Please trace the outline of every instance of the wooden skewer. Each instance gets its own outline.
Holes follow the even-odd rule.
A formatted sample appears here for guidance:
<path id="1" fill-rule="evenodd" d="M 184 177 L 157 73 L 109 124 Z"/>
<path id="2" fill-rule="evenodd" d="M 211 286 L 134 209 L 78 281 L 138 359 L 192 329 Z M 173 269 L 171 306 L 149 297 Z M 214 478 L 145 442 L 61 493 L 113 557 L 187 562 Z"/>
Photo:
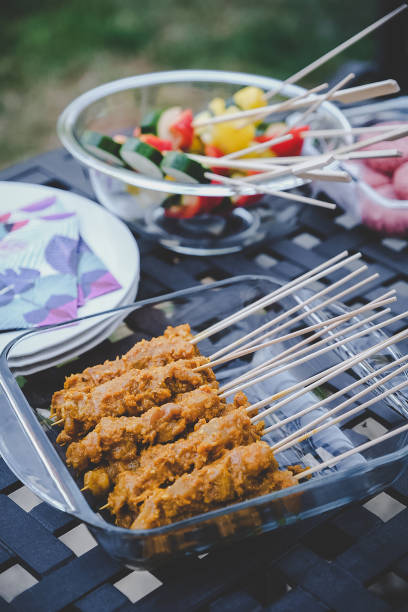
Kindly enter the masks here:
<path id="1" fill-rule="evenodd" d="M 401 383 L 360 404 L 335 418 L 330 418 L 341 410 L 365 395 L 375 388 L 387 382 L 408 369 L 408 365 L 404 364 L 396 370 L 367 388 L 363 390 L 354 397 L 347 400 L 320 417 L 313 420 L 312 422 L 298 430 L 295 437 L 290 440 L 285 439 L 279 442 L 281 443 L 272 447 L 278 452 L 282 452 L 299 443 L 300 443 L 333 425 L 335 425 L 343 420 L 361 412 L 370 406 L 387 397 L 391 394 L 399 390 L 408 385 L 407 379 Z M 319 426 L 322 421 L 326 421 L 326 419 L 331 419 L 326 422 Z M 306 432 L 299 436 L 302 432 Z M 408 358 L 404 357 L 405 361 Z"/>
<path id="2" fill-rule="evenodd" d="M 303 160 L 316 159 L 321 155 L 301 155 L 301 156 L 257 158 L 253 158 L 246 160 L 233 160 L 237 163 L 242 162 L 246 164 L 253 163 L 259 163 L 266 165 L 270 168 L 274 166 L 283 165 L 289 165 L 297 163 Z M 344 154 L 338 154 L 334 153 L 333 158 L 336 160 L 344 161 L 354 159 L 360 159 L 376 157 L 397 157 L 401 156 L 401 152 L 396 149 L 388 149 L 386 150 L 361 150 Z M 225 158 L 216 158 L 218 166 L 224 166 L 224 162 L 220 164 L 219 160 Z"/>
<path id="3" fill-rule="evenodd" d="M 109 508 L 110 504 L 108 503 L 104 505 L 99 508 L 99 511 L 101 511 Z"/>
<path id="4" fill-rule="evenodd" d="M 51 426 L 53 427 L 57 425 L 59 425 L 64 422 L 64 419 L 63 418 L 58 420 L 54 422 L 53 422 Z"/>
<path id="5" fill-rule="evenodd" d="M 303 335 L 308 334 L 313 331 L 323 328 L 318 334 L 322 335 L 339 324 L 367 311 L 381 306 L 395 298 L 388 299 L 377 303 L 371 302 L 355 310 L 351 310 L 345 314 L 336 316 L 312 325 L 308 326 L 287 334 L 257 345 L 243 349 L 239 349 L 210 362 L 204 366 L 199 366 L 193 370 L 198 371 L 207 367 L 215 367 L 236 358 L 239 358 L 248 354 L 297 337 Z M 309 336 L 289 349 L 287 351 L 294 351 L 303 343 L 311 341 L 311 339 L 317 337 L 314 333 L 313 336 Z M 256 340 L 259 342 L 264 339 L 264 335 Z M 285 350 L 278 358 L 287 352 Z"/>
<path id="6" fill-rule="evenodd" d="M 309 314 L 330 304 L 334 301 L 339 299 L 357 287 L 367 283 L 366 279 L 359 285 L 354 285 L 345 290 L 347 293 L 342 292 L 331 297 L 323 302 L 318 304 L 311 309 L 300 313 L 300 314 L 291 320 L 291 315 L 304 308 L 310 304 L 336 289 L 367 269 L 367 267 L 362 266 L 330 285 L 325 287 L 317 293 L 313 293 L 310 297 L 296 304 L 288 310 L 271 319 L 257 328 L 241 337 L 214 353 L 210 357 L 211 362 L 226 353 L 231 353 L 232 349 L 246 342 L 239 351 L 245 349 L 252 345 L 257 343 L 260 339 L 264 339 L 303 319 Z M 247 342 L 256 336 L 258 336 L 266 330 L 288 318 L 287 323 L 276 327 L 267 334 L 263 334 L 261 338 L 255 338 L 251 343 Z"/>
<path id="7" fill-rule="evenodd" d="M 222 167 L 240 170 L 245 170 L 268 171 L 272 169 L 281 170 L 281 165 L 270 163 L 262 163 L 261 161 L 243 160 L 227 160 L 220 165 L 219 158 L 206 156 L 195 154 L 186 154 L 192 159 L 208 167 Z M 314 180 L 324 180 L 346 182 L 350 181 L 351 177 L 347 172 L 335 170 L 310 170 L 303 173 L 297 173 L 298 177 Z M 305 156 L 297 158 L 306 161 L 310 158 Z M 318 159 L 317 155 L 314 159 Z"/>
<path id="8" fill-rule="evenodd" d="M 347 183 L 351 182 L 352 178 L 348 172 L 344 171 L 338 171 L 320 170 L 318 171 L 311 171 L 303 173 L 297 173 L 297 177 L 307 180 L 337 182 Z"/>
<path id="9" fill-rule="evenodd" d="M 354 454 L 359 453 L 385 441 L 408 430 L 408 424 L 406 424 L 373 440 L 371 440 L 322 463 L 306 470 L 298 474 L 294 475 L 295 480 L 299 480 L 312 474 L 320 471 L 327 467 L 330 467 Z"/>
<path id="10" fill-rule="evenodd" d="M 247 408 L 248 411 L 257 410 L 275 401 L 284 397 L 284 399 L 252 418 L 255 421 L 263 418 L 269 414 L 278 410 L 289 402 L 310 391 L 365 359 L 379 350 L 399 342 L 408 336 L 408 330 L 405 330 L 384 340 L 361 352 L 354 357 L 349 358 L 339 364 L 299 382 L 284 390 L 254 404 Z"/>
<path id="11" fill-rule="evenodd" d="M 310 205 L 333 210 L 337 207 L 335 203 L 327 202 L 304 196 L 297 194 L 293 194 L 289 192 L 274 189 L 264 185 L 255 185 L 251 184 L 250 189 L 250 194 L 257 193 L 273 195 L 280 198 L 294 201 Z M 215 178 L 218 182 L 228 184 L 234 185 L 238 187 L 248 187 L 248 183 L 245 183 L 246 178 L 241 180 L 235 179 L 231 179 L 211 173 L 205 173 L 206 178 L 213 179 Z M 289 174 L 286 171 L 285 174 Z"/>
<path id="12" fill-rule="evenodd" d="M 352 104 L 366 100 L 393 94 L 397 93 L 401 90 L 398 84 L 394 79 L 386 79 L 388 80 L 381 81 L 346 89 L 338 92 L 333 96 L 333 100 L 341 103 Z"/>
<path id="13" fill-rule="evenodd" d="M 389 309 L 385 309 L 357 322 L 343 330 L 328 336 L 313 345 L 308 345 L 296 351 L 292 355 L 288 350 L 283 353 L 284 357 L 277 356 L 269 362 L 261 367 L 248 371 L 244 381 L 232 381 L 234 384 L 232 389 L 223 387 L 219 390 L 229 394 L 238 390 L 237 382 L 242 382 L 249 381 L 248 386 L 281 372 L 288 370 L 296 366 L 311 360 L 320 355 L 335 349 L 348 343 L 349 340 L 365 334 L 368 331 L 363 331 L 350 337 L 346 335 L 355 329 L 371 322 L 378 318 L 383 316 L 389 312 Z M 315 349 L 329 343 L 332 343 L 326 348 L 317 350 Z M 301 359 L 300 356 L 311 351 L 314 352 Z M 333 340 L 340 337 L 342 339 L 337 342 L 332 344 Z M 278 369 L 270 369 L 276 367 L 278 364 Z M 319 332 L 316 336 L 323 335 Z M 383 326 L 388 324 L 386 321 Z"/>
<path id="14" fill-rule="evenodd" d="M 327 328 L 314 333 L 312 337 L 305 339 L 282 353 L 261 366 L 250 371 L 254 376 L 269 369 L 270 365 L 277 362 L 281 365 L 285 364 L 292 359 L 297 358 L 303 354 L 315 349 L 336 339 L 336 338 L 343 337 L 352 330 L 370 322 L 389 313 L 391 309 L 387 309 L 377 312 L 366 318 L 356 322 L 345 329 L 341 329 L 334 333 L 325 337 L 313 344 L 309 344 L 323 335 L 326 331 L 330 331 L 336 327 L 337 323 L 328 326 Z M 269 345 L 270 341 L 251 348 L 247 351 L 261 350 Z M 240 356 L 240 354 L 236 355 L 233 354 L 231 358 L 234 359 Z M 395 300 L 395 298 L 390 298 L 390 300 Z"/>
<path id="15" fill-rule="evenodd" d="M 402 157 L 402 152 L 396 149 L 390 149 L 388 150 L 376 150 L 366 151 L 362 150 L 349 153 L 345 155 L 336 155 L 333 157 L 337 160 L 345 160 L 362 159 L 387 158 Z"/>
<path id="16" fill-rule="evenodd" d="M 317 357 L 344 345 L 370 332 L 388 325 L 393 320 L 389 320 L 372 326 L 368 331 L 366 328 L 350 336 L 343 336 L 348 330 L 342 331 L 342 338 L 338 341 L 301 358 L 271 370 L 266 371 L 266 373 L 258 375 L 254 378 L 252 378 L 247 381 L 236 386 L 232 389 L 225 391 L 223 387 L 219 389 L 219 394 L 222 399 L 233 393 L 244 390 L 250 386 L 252 386 L 280 373 L 314 359 Z M 349 327 L 350 331 L 366 323 L 365 319 Z M 267 409 L 261 415 L 269 414 L 269 410 L 273 413 L 274 409 Z M 263 417 L 259 414 L 254 418 L 257 420 Z M 374 318 L 375 314 L 373 317 L 369 317 L 368 321 Z M 253 406 L 248 408 L 249 411 L 253 409 Z"/>
<path id="17" fill-rule="evenodd" d="M 308 65 L 286 79 L 276 88 L 265 94 L 267 99 L 272 97 L 282 90 L 285 85 L 292 84 L 297 82 L 325 63 L 332 59 L 357 42 L 383 25 L 395 16 L 407 8 L 407 4 L 403 3 L 400 7 L 388 13 L 384 16 L 348 39 L 312 62 Z"/>
<path id="18" fill-rule="evenodd" d="M 357 135 L 362 134 L 369 134 L 389 130 L 390 126 L 384 125 L 372 125 L 374 126 L 362 127 L 353 127 L 349 129 L 340 128 L 330 129 L 322 129 L 308 130 L 301 132 L 300 136 L 304 138 L 322 138 L 331 137 L 342 136 L 346 134 L 353 134 Z M 406 123 L 404 124 L 394 124 L 392 127 L 395 129 L 399 128 L 402 129 L 406 127 Z"/>
<path id="19" fill-rule="evenodd" d="M 280 363 L 283 358 L 298 350 L 298 347 L 304 344 L 304 340 L 291 347 L 279 355 L 275 356 L 256 367 L 251 369 L 250 371 L 234 380 L 227 383 L 223 386 L 223 391 L 229 390 L 237 384 L 245 381 L 257 376 L 263 372 L 269 370 L 270 366 L 278 362 Z M 384 306 L 396 300 L 395 296 L 370 303 L 365 310 L 368 310 Z M 240 356 L 239 353 L 234 355 L 234 359 Z M 291 358 L 293 358 L 292 354 Z"/>
<path id="20" fill-rule="evenodd" d="M 270 149 L 271 147 L 282 143 L 288 141 L 293 140 L 293 134 L 283 134 L 269 140 L 265 142 L 258 143 L 248 146 L 243 149 L 228 154 L 221 157 L 217 159 L 222 160 L 232 160 L 243 157 L 250 154 L 257 153 Z"/>
<path id="21" fill-rule="evenodd" d="M 400 128 L 392 129 L 367 139 L 352 144 L 339 147 L 330 152 L 334 155 L 335 154 L 340 155 L 347 154 L 360 149 L 385 140 L 394 140 L 404 136 L 408 134 L 408 123 L 404 128 Z"/>
<path id="22" fill-rule="evenodd" d="M 332 402 L 340 397 L 342 397 L 357 387 L 363 385 L 364 383 L 394 367 L 400 363 L 403 363 L 408 357 L 404 356 L 390 363 L 388 363 L 379 369 L 373 371 L 333 394 L 326 397 L 311 406 L 281 420 L 268 427 L 264 430 L 263 435 L 270 433 L 275 430 L 283 427 L 294 420 L 302 417 L 309 413 L 322 407 L 328 403 Z M 297 438 L 301 430 L 297 430 L 297 431 L 281 440 L 274 445 L 273 450 L 275 450 L 295 438 Z M 352 395 L 352 401 L 355 401 L 356 397 Z M 368 387 L 369 391 L 372 387 Z"/>
<path id="23" fill-rule="evenodd" d="M 326 274 L 331 273 L 347 264 L 352 260 L 361 258 L 361 253 L 358 253 L 350 258 L 347 250 L 342 252 L 327 260 L 317 266 L 311 270 L 286 283 L 280 287 L 231 315 L 227 317 L 222 321 L 216 323 L 199 333 L 193 338 L 192 343 L 194 344 L 212 334 L 228 327 L 231 322 L 236 322 L 244 318 L 259 309 L 270 305 L 279 299 L 288 295 L 319 279 Z"/>
<path id="24" fill-rule="evenodd" d="M 228 327 L 232 324 L 237 322 L 258 311 L 262 308 L 269 306 L 277 301 L 310 284 L 317 281 L 356 260 L 361 258 L 361 252 L 348 257 L 348 251 L 343 252 L 321 264 L 312 270 L 298 277 L 285 285 L 242 309 L 236 313 L 213 325 L 195 336 L 192 342 L 194 344 L 203 339 Z M 217 353 L 211 356 L 213 359 Z"/>
<path id="25" fill-rule="evenodd" d="M 318 100 L 314 101 L 306 111 L 299 116 L 296 120 L 291 126 L 291 128 L 304 124 L 309 117 L 326 101 L 332 98 L 335 93 L 341 89 L 348 83 L 355 78 L 355 74 L 351 72 L 342 79 L 324 94 L 320 96 Z"/>
<path id="26" fill-rule="evenodd" d="M 244 186 L 249 186 L 246 184 L 251 184 L 268 179 L 274 180 L 280 177 L 292 174 L 295 175 L 319 168 L 327 165 L 332 162 L 334 158 L 332 154 L 323 154 L 312 160 L 306 159 L 302 162 L 272 170 L 245 177 L 239 180 L 244 183 Z M 235 180 L 234 178 L 229 180 Z"/>
<path id="27" fill-rule="evenodd" d="M 83 492 L 90 489 L 91 488 L 87 485 L 80 489 L 81 492 Z"/>

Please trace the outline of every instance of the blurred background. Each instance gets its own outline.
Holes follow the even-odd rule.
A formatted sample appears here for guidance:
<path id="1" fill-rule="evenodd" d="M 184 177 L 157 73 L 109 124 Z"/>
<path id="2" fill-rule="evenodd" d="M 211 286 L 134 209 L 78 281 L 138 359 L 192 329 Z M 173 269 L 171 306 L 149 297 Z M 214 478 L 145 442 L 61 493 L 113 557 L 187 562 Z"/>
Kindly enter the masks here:
<path id="1" fill-rule="evenodd" d="M 3 3 L 0 27 L 0 168 L 60 145 L 54 132 L 57 117 L 69 101 L 92 87 L 117 78 L 157 70 L 195 67 L 237 70 L 285 78 L 401 3 L 393 0 L 306 0 L 257 0 L 256 4 L 243 0 L 152 0 L 43 0 L 39 3 L 26 0 Z M 405 48 L 401 50 L 404 28 L 406 34 L 407 18 L 403 15 L 374 35 L 366 38 L 302 82 L 306 86 L 336 77 L 346 68 L 359 71 L 359 80 L 397 76 L 406 81 L 407 38 L 405 34 Z"/>

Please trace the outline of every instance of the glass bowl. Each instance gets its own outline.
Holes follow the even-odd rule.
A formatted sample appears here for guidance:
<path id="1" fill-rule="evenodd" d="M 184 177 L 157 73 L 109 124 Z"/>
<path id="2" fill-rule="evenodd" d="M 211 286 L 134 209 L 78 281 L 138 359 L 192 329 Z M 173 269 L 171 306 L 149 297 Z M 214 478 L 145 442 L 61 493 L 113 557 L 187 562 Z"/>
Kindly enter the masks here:
<path id="1" fill-rule="evenodd" d="M 123 219 L 137 232 L 177 252 L 201 255 L 210 255 L 235 252 L 248 245 L 279 234 L 295 226 L 300 207 L 274 197 L 265 197 L 259 204 L 250 208 L 238 208 L 228 215 L 215 214 L 199 215 L 192 219 L 169 219 L 164 216 L 161 202 L 170 194 L 182 194 L 194 196 L 229 197 L 236 193 L 231 187 L 209 184 L 191 184 L 152 178 L 125 168 L 106 163 L 90 153 L 81 144 L 81 137 L 85 130 L 94 130 L 113 135 L 131 133 L 145 114 L 151 110 L 179 104 L 192 109 L 194 113 L 203 109 L 216 95 L 228 99 L 239 87 L 251 85 L 268 91 L 281 85 L 281 81 L 267 77 L 233 72 L 206 70 L 180 70 L 141 75 L 110 82 L 87 92 L 69 104 L 60 116 L 57 127 L 59 138 L 68 151 L 90 170 L 90 177 L 97 197 L 101 203 Z M 314 128 L 338 128 L 349 129 L 349 123 L 340 110 L 330 102 L 324 102 L 315 114 L 311 123 Z M 271 187 L 282 190 L 298 188 L 308 182 L 293 176 L 287 176 L 270 182 Z M 304 93 L 304 89 L 294 85 L 284 85 L 281 94 L 289 98 Z M 351 136 L 345 135 L 338 143 L 349 143 Z"/>
<path id="2" fill-rule="evenodd" d="M 80 492 L 81 481 L 69 472 L 64 462 L 64 450 L 55 443 L 56 431 L 47 424 L 43 411 L 48 408 L 52 393 L 63 384 L 64 377 L 129 349 L 131 345 L 142 337 L 156 336 L 162 333 L 166 326 L 189 322 L 194 332 L 201 330 L 276 289 L 282 284 L 267 277 L 244 276 L 192 288 L 134 304 L 92 317 L 118 319 L 118 313 L 125 314 L 129 336 L 115 345 L 106 341 L 76 359 L 39 373 L 15 379 L 25 371 L 12 366 L 13 353 L 36 335 L 58 333 L 58 327 L 28 332 L 7 346 L 0 358 L 0 405 L 2 417 L 2 435 L 0 439 L 0 451 L 4 459 L 21 481 L 43 500 L 85 522 L 101 545 L 114 557 L 131 567 L 149 567 L 177 556 L 201 554 L 231 541 L 267 532 L 368 496 L 388 486 L 404 469 L 408 452 L 407 435 L 401 435 L 372 448 L 365 455 L 356 454 L 334 467 L 315 474 L 309 481 L 294 487 L 228 506 L 159 528 L 144 530 L 129 530 L 112 525 L 109 513 L 98 514 L 99 504 L 91 496 Z M 384 338 L 382 333 L 372 330 L 368 323 L 365 334 L 357 341 L 301 366 L 271 378 L 248 389 L 248 398 L 253 402 L 346 358 Z M 323 438 L 315 436 L 276 456 L 282 466 L 296 463 L 317 464 L 354 446 L 356 438 L 338 426 L 329 426 Z M 303 297 L 313 295 L 309 291 L 281 300 L 270 308 L 261 310 L 226 330 L 199 344 L 201 353 L 209 355 L 231 341 L 237 335 L 254 329 L 280 312 L 286 311 Z M 394 410 L 393 421 L 404 421 L 408 418 L 406 394 L 401 391 L 385 399 L 377 409 Z M 349 372 L 355 378 L 363 376 L 377 364 L 396 359 L 400 353 L 390 346 Z M 248 369 L 252 362 L 243 359 L 216 370 L 218 380 L 225 382 Z M 280 418 L 317 401 L 316 395 L 309 393 L 290 403 L 275 414 Z M 340 303 L 307 315 L 307 325 L 344 312 L 348 309 Z M 306 424 L 301 419 L 297 419 L 284 430 L 267 437 L 272 442 Z M 274 344 L 274 354 L 280 354 L 288 345 Z M 269 348 L 263 355 L 257 354 L 256 360 L 270 357 Z M 274 423 L 272 414 L 266 424 Z M 333 388 L 319 389 L 320 394 Z M 368 414 L 362 413 L 359 418 L 366 419 Z M 376 392 L 384 391 L 381 384 Z"/>

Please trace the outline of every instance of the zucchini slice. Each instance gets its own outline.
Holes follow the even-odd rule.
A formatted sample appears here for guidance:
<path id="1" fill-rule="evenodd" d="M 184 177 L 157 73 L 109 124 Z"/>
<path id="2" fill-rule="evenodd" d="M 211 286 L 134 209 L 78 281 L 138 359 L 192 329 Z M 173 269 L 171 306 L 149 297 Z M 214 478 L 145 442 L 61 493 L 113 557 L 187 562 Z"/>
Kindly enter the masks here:
<path id="1" fill-rule="evenodd" d="M 157 123 L 157 135 L 164 140 L 169 140 L 173 142 L 174 136 L 170 130 L 170 126 L 174 124 L 183 110 L 180 106 L 168 108 L 161 113 Z"/>
<path id="2" fill-rule="evenodd" d="M 120 147 L 120 154 L 122 158 L 130 167 L 144 175 L 159 179 L 162 178 L 162 172 L 160 167 L 163 157 L 160 151 L 154 147 L 136 138 L 128 138 L 126 142 Z"/>
<path id="3" fill-rule="evenodd" d="M 161 164 L 161 168 L 163 172 L 179 182 L 190 183 L 204 183 L 209 182 L 205 179 L 204 174 L 205 170 L 201 164 L 191 159 L 185 154 L 175 151 L 171 151 L 166 154 Z"/>
<path id="4" fill-rule="evenodd" d="M 120 150 L 122 145 L 115 141 L 110 137 L 95 131 L 87 130 L 83 134 L 80 140 L 85 149 L 100 159 L 104 161 L 118 165 L 124 165 L 122 160 L 120 157 Z"/>
<path id="5" fill-rule="evenodd" d="M 163 111 L 162 109 L 158 110 L 154 110 L 150 112 L 145 116 L 143 118 L 140 124 L 141 133 L 147 134 L 148 133 L 152 134 L 157 135 L 158 122 Z"/>

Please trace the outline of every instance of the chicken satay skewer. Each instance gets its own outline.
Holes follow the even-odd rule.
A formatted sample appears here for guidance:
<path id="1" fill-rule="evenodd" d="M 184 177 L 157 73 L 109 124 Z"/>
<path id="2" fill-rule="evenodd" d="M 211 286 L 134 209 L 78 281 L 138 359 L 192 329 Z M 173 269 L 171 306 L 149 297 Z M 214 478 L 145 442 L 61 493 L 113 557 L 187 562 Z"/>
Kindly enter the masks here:
<path id="1" fill-rule="evenodd" d="M 177 477 L 194 469 L 199 469 L 205 465 L 214 462 L 225 452 L 236 446 L 247 445 L 260 440 L 263 424 L 252 425 L 250 419 L 243 408 L 233 410 L 222 416 L 213 418 L 191 433 L 186 437 L 164 445 L 153 446 L 143 451 L 139 457 L 139 464 L 136 471 L 123 470 L 116 481 L 126 485 L 126 489 L 130 487 L 135 498 L 146 496 L 146 491 L 164 484 L 173 482 Z M 116 508 L 120 507 L 116 504 Z"/>
<path id="2" fill-rule="evenodd" d="M 366 395 L 379 386 L 384 384 L 408 369 L 408 365 L 405 363 L 394 371 L 371 385 L 327 412 L 325 415 L 318 417 L 291 435 L 284 438 L 272 447 L 274 451 L 279 452 L 283 451 L 313 436 L 327 428 L 338 423 L 343 420 L 361 412 L 372 405 L 407 386 L 408 382 L 407 379 L 365 402 L 347 411 L 335 418 L 331 418 L 337 413 Z M 407 355 L 391 365 L 396 365 L 403 360 L 407 361 Z M 370 375 L 373 376 L 378 374 L 378 370 Z M 269 432 L 265 430 L 264 435 Z M 319 424 L 325 421 L 322 425 Z"/>
<path id="3" fill-rule="evenodd" d="M 327 467 L 330 467 L 354 454 L 362 452 L 391 438 L 404 432 L 408 431 L 408 423 L 398 428 L 360 445 L 311 468 L 309 468 L 293 476 L 296 481 L 300 480 L 322 470 Z"/>

